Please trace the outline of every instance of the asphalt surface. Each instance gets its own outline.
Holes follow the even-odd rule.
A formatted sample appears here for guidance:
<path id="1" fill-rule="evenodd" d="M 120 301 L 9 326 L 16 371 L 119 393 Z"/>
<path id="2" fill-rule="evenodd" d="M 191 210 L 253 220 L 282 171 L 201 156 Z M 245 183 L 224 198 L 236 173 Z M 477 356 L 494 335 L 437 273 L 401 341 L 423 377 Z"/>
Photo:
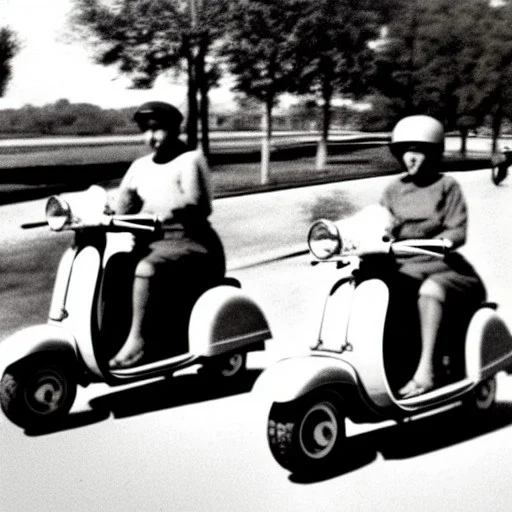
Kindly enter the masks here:
<path id="1" fill-rule="evenodd" d="M 391 176 L 215 200 L 212 221 L 225 243 L 230 274 L 238 278 L 266 312 L 274 335 L 265 352 L 250 355 L 248 383 L 239 389 L 208 389 L 191 373 L 171 379 L 113 389 L 101 384 L 80 390 L 68 424 L 59 431 L 37 435 L 22 431 L 0 416 L 0 510 L 7 512 L 86 511 L 92 510 L 193 512 L 197 511 L 306 512 L 314 510 L 392 511 L 507 512 L 512 499 L 510 476 L 512 417 L 512 378 L 500 376 L 498 408 L 478 432 L 452 412 L 419 420 L 400 428 L 387 424 L 372 427 L 348 424 L 354 455 L 327 477 L 299 480 L 280 468 L 270 455 L 265 437 L 266 414 L 249 392 L 260 371 L 279 358 L 305 350 L 316 336 L 323 297 L 335 271 L 328 265 L 310 267 L 308 255 L 275 260 L 305 248 L 305 234 L 313 215 L 340 212 L 374 203 Z M 509 227 L 511 177 L 498 188 L 491 183 L 489 169 L 453 174 L 461 182 L 470 210 L 469 236 L 464 251 L 483 277 L 491 299 L 499 302 L 502 315 L 512 326 L 512 276 L 509 259 L 512 237 Z M 39 218 L 45 201 L 39 200 L 1 206 L 2 246 L 14 263 L 40 246 L 50 235 L 43 229 L 20 231 L 19 224 Z M 15 285 L 2 298 L 2 314 L 24 313 L 27 303 L 14 300 L 20 291 Z M 18 271 L 30 288 L 30 267 Z"/>

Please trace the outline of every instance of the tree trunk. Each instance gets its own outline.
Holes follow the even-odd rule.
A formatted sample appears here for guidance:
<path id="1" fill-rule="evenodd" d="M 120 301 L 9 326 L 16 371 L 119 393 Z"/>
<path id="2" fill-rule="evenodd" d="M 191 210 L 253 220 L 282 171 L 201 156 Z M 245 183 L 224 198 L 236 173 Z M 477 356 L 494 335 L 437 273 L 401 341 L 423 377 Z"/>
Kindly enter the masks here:
<path id="1" fill-rule="evenodd" d="M 460 153 L 462 156 L 466 156 L 467 152 L 467 147 L 468 129 L 466 128 L 462 128 L 460 129 L 461 137 L 461 142 Z"/>
<path id="2" fill-rule="evenodd" d="M 262 120 L 262 137 L 261 160 L 261 183 L 262 185 L 270 183 L 270 154 L 271 148 L 272 126 L 272 117 L 273 99 L 267 99 L 264 105 L 264 110 Z"/>
<path id="3" fill-rule="evenodd" d="M 492 118 L 492 153 L 497 152 L 498 148 L 498 142 L 501 132 L 501 128 L 503 116 L 500 109 L 496 112 L 495 112 Z"/>
<path id="4" fill-rule="evenodd" d="M 197 90 L 196 61 L 191 48 L 191 43 L 188 39 L 185 43 L 185 47 L 188 71 L 188 89 L 187 93 L 188 107 L 187 123 L 186 124 L 187 142 L 189 149 L 196 149 L 198 141 L 198 113 Z"/>
<path id="5" fill-rule="evenodd" d="M 331 111 L 332 87 L 330 83 L 326 82 L 323 87 L 323 99 L 324 103 L 322 107 L 322 123 L 321 136 L 317 146 L 316 163 L 316 170 L 321 171 L 325 170 L 327 162 L 328 150 L 328 141 L 331 119 Z"/>
<path id="6" fill-rule="evenodd" d="M 201 143 L 203 152 L 206 158 L 209 159 L 210 153 L 209 126 L 209 99 L 208 95 L 209 89 L 209 85 L 205 70 L 205 57 L 208 47 L 207 35 L 204 35 L 201 41 L 200 51 L 196 62 L 197 78 L 200 94 L 200 110 L 201 132 Z"/>

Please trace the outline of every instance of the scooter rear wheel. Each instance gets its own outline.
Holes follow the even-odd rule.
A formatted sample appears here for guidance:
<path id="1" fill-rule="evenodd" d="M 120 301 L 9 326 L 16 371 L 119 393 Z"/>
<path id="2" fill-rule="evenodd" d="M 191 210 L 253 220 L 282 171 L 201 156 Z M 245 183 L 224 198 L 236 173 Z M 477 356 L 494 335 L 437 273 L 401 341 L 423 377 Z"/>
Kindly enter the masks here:
<path id="1" fill-rule="evenodd" d="M 0 383 L 0 406 L 8 419 L 22 428 L 36 430 L 48 428 L 55 425 L 59 421 L 68 413 L 75 399 L 77 384 L 73 373 L 74 363 L 48 354 L 36 354 L 14 365 L 6 370 Z"/>
<path id="2" fill-rule="evenodd" d="M 245 373 L 247 356 L 246 353 L 240 352 L 219 356 L 215 360 L 208 362 L 199 372 L 209 378 L 234 380 L 240 377 Z"/>
<path id="3" fill-rule="evenodd" d="M 471 414 L 477 414 L 483 411 L 487 411 L 491 409 L 495 403 L 497 384 L 496 377 L 494 376 L 480 383 L 473 389 L 468 397 L 464 400 L 463 405 L 467 412 Z"/>
<path id="4" fill-rule="evenodd" d="M 339 464 L 343 461 L 340 458 L 345 447 L 346 436 L 345 425 L 345 417 L 342 411 L 342 402 L 340 396 L 334 391 L 329 388 L 312 392 L 292 402 L 284 403 L 274 403 L 270 411 L 267 434 L 271 453 L 279 464 L 293 473 L 315 473 L 329 471 L 334 463 Z"/>
<path id="5" fill-rule="evenodd" d="M 508 168 L 498 165 L 492 167 L 491 172 L 491 177 L 492 181 L 495 185 L 499 185 L 507 176 L 508 172 Z"/>

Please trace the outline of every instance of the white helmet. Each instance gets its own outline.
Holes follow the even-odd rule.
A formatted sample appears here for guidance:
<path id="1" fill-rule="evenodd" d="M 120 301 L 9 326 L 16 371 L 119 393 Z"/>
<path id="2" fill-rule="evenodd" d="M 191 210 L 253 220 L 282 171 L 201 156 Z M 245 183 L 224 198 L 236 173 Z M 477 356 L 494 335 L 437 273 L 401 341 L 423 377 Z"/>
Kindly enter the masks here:
<path id="1" fill-rule="evenodd" d="M 405 151 L 407 147 L 416 146 L 441 155 L 444 150 L 444 129 L 442 123 L 435 118 L 425 115 L 413 115 L 404 118 L 399 121 L 393 129 L 390 146 L 391 152 L 398 157 Z"/>

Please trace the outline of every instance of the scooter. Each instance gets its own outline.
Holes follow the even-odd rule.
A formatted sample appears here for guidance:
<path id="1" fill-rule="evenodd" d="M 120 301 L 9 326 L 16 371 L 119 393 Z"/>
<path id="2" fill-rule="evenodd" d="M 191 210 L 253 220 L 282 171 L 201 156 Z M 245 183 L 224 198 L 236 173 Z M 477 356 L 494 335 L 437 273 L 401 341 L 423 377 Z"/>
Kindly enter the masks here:
<path id="1" fill-rule="evenodd" d="M 267 438 L 272 455 L 282 467 L 296 474 L 326 471 L 342 464 L 349 454 L 349 439 L 346 433 L 346 418 L 357 424 L 377 423 L 388 420 L 401 421 L 430 410 L 444 410 L 451 405 L 472 414 L 489 410 L 495 401 L 498 372 L 512 373 L 512 337 L 507 327 L 496 311 L 497 304 L 485 303 L 464 311 L 462 304 L 457 304 L 457 311 L 451 311 L 436 344 L 435 388 L 418 396 L 402 398 L 397 391 L 413 376 L 420 354 L 419 323 L 415 298 L 406 287 L 396 286 L 392 278 L 395 256 L 402 254 L 428 254 L 443 257 L 448 250 L 443 240 L 418 240 L 392 241 L 380 239 L 358 239 L 353 233 L 348 236 L 339 233 L 345 224 L 322 219 L 312 224 L 308 236 L 309 248 L 314 257 L 314 264 L 332 263 L 338 270 L 325 302 L 318 338 L 306 353 L 285 358 L 266 369 L 257 379 L 252 392 L 268 415 Z"/>
<path id="2" fill-rule="evenodd" d="M 491 160 L 491 179 L 494 184 L 498 186 L 508 176 L 508 169 L 512 160 L 512 151 L 506 145 L 503 150 L 497 153 L 492 155 Z"/>
<path id="3" fill-rule="evenodd" d="M 72 407 L 79 385 L 84 387 L 93 382 L 104 382 L 113 386 L 161 376 L 171 376 L 174 372 L 195 365 L 209 378 L 227 379 L 234 383 L 245 371 L 248 352 L 262 350 L 272 334 L 264 314 L 254 300 L 242 290 L 239 281 L 228 277 L 204 285 L 207 273 L 198 267 L 193 280 L 176 283 L 165 283 L 167 298 L 174 293 L 177 298 L 170 306 L 164 302 L 157 312 L 161 322 L 155 316 L 149 346 L 160 347 L 149 360 L 131 368 L 111 369 L 107 363 L 125 342 L 131 319 L 131 290 L 139 241 L 158 236 L 160 223 L 157 217 L 142 214 L 120 215 L 109 213 L 107 192 L 96 185 L 87 191 L 66 200 L 63 196 L 51 196 L 46 203 L 46 220 L 25 226 L 32 227 L 48 226 L 55 231 L 74 231 L 74 243 L 63 254 L 57 270 L 47 323 L 22 329 L 0 342 L 0 405 L 6 417 L 20 427 L 35 429 L 53 426 L 63 419 Z"/>

